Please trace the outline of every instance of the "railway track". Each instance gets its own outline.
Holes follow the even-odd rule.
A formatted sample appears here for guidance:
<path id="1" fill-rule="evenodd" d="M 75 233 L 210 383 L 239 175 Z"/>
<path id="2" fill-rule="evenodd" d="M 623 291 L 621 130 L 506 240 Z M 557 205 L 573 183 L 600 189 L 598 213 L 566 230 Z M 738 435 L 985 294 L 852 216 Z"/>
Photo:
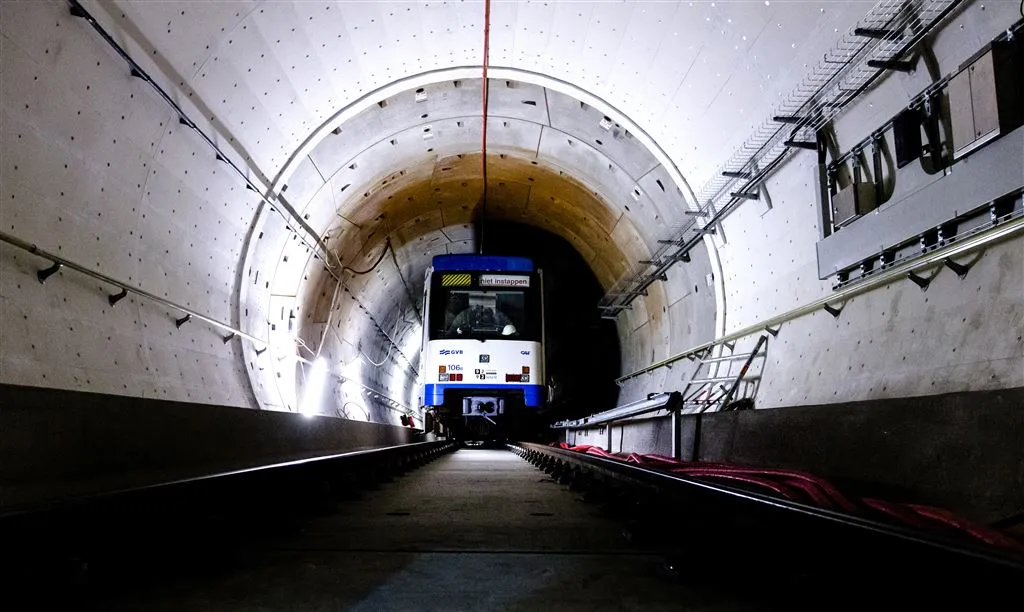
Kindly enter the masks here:
<path id="1" fill-rule="evenodd" d="M 1024 575 L 1024 562 L 1011 554 L 724 487 L 717 487 L 618 462 L 533 444 L 514 444 L 505 449 L 472 449 L 436 442 L 307 460 L 9 512 L 0 518 L 5 609 L 35 609 L 56 599 L 103 609 L 260 609 L 473 610 L 482 609 L 655 610 L 855 608 L 906 598 L 917 603 L 943 603 L 952 595 L 967 595 L 976 609 L 1000 609 L 999 596 Z"/>

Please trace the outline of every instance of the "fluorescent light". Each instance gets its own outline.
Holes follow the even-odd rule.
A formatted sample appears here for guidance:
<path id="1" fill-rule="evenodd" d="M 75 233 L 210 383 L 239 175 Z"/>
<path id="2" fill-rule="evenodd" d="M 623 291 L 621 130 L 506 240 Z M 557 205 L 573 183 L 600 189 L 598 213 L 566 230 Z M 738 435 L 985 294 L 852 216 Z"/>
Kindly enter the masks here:
<path id="1" fill-rule="evenodd" d="M 323 358 L 318 358 L 313 364 L 306 382 L 303 399 L 300 408 L 300 412 L 305 416 L 310 417 L 319 413 L 322 396 L 327 377 L 327 364 Z"/>

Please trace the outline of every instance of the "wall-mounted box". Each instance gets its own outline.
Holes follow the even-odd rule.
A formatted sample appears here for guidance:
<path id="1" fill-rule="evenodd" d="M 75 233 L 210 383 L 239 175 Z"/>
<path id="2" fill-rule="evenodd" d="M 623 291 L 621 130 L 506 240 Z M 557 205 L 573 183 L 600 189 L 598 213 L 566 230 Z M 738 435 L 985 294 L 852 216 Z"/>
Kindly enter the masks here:
<path id="1" fill-rule="evenodd" d="M 832 196 L 833 222 L 836 227 L 845 225 L 876 208 L 875 187 L 873 183 L 861 182 L 856 182 L 838 192 Z"/>
<path id="2" fill-rule="evenodd" d="M 955 159 L 960 158 L 990 141 L 1024 124 L 1024 86 L 1017 71 L 1024 68 L 1024 63 L 1021 59 L 1021 51 L 1024 47 L 1017 41 L 1008 42 L 1004 41 L 988 46 L 961 66 L 961 71 L 952 78 L 948 87 L 949 104 L 954 154 Z"/>
<path id="3" fill-rule="evenodd" d="M 909 108 L 903 110 L 893 121 L 894 148 L 897 165 L 897 169 L 901 169 L 920 157 L 922 153 L 922 136 L 921 132 L 923 120 L 921 111 L 914 108 Z"/>

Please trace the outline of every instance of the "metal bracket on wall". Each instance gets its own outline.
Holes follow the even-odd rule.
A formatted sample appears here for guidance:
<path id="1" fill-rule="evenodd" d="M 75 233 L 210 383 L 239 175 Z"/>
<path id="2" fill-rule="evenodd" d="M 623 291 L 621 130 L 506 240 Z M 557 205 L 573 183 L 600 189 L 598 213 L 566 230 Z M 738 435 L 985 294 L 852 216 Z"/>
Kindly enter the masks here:
<path id="1" fill-rule="evenodd" d="M 966 277 L 974 263 L 968 264 L 961 264 L 956 262 L 950 258 L 946 258 L 943 263 L 948 268 L 958 275 L 961 280 Z"/>
<path id="2" fill-rule="evenodd" d="M 907 273 L 907 278 L 916 284 L 923 291 L 927 290 L 931 282 L 935 276 L 928 277 L 924 277 L 919 275 L 912 271 Z"/>
<path id="3" fill-rule="evenodd" d="M 182 326 L 190 321 L 192 317 L 191 314 L 186 314 L 185 316 L 175 320 L 176 328 L 180 329 Z"/>
<path id="4" fill-rule="evenodd" d="M 963 4 L 963 0 L 922 0 L 911 7 L 899 2 L 879 2 L 855 26 L 862 29 L 859 36 L 855 30 L 848 31 L 789 95 L 779 102 L 762 126 L 751 135 L 703 188 L 685 213 L 704 215 L 703 224 L 692 218 L 674 230 L 674 235 L 651 255 L 650 261 L 662 262 L 661 266 L 636 266 L 626 272 L 602 298 L 600 307 L 605 316 L 615 316 L 636 297 L 630 290 L 643 289 L 657 281 L 675 261 L 671 256 L 673 249 L 688 251 L 701 242 L 704 236 L 716 233 L 722 220 L 741 204 L 753 198 L 730 197 L 729 193 L 750 194 L 798 149 L 819 150 L 819 143 L 807 139 L 814 136 L 879 79 L 890 73 L 888 69 L 870 65 L 877 58 L 900 58 L 917 45 L 954 10 Z M 890 32 L 888 37 L 863 36 L 865 31 L 874 34 Z M 902 34 L 912 25 L 911 35 Z"/>
<path id="5" fill-rule="evenodd" d="M 267 342 L 191 309 L 137 287 L 116 279 L 55 254 L 46 251 L 30 243 L 4 232 L 0 232 L 0 242 L 4 242 L 38 257 L 51 261 L 53 265 L 46 269 L 37 271 L 37 276 L 41 283 L 65 266 L 70 269 L 114 287 L 120 287 L 123 294 L 130 292 L 186 314 L 186 320 L 194 317 L 213 326 L 236 334 L 256 344 L 266 347 Z M 108 302 L 114 303 L 114 298 L 122 299 L 121 294 L 108 295 Z"/>
<path id="6" fill-rule="evenodd" d="M 805 141 L 787 140 L 784 142 L 784 146 L 792 148 L 796 148 L 808 150 L 817 150 L 819 145 L 815 142 Z"/>
<path id="7" fill-rule="evenodd" d="M 822 306 L 823 309 L 835 318 L 838 318 L 845 307 L 845 305 L 838 308 L 834 307 L 827 303 Z"/>
<path id="8" fill-rule="evenodd" d="M 37 278 L 41 284 L 45 284 L 45 281 L 51 276 L 55 274 L 62 268 L 62 263 L 54 262 L 51 266 L 45 269 L 37 271 Z"/>
<path id="9" fill-rule="evenodd" d="M 116 294 L 112 294 L 108 295 L 108 301 L 111 306 L 115 306 L 118 302 L 127 297 L 128 293 L 127 289 L 122 287 L 121 291 Z"/>
<path id="10" fill-rule="evenodd" d="M 859 36 L 877 39 L 886 39 L 895 38 L 902 35 L 902 32 L 888 29 L 874 28 L 861 28 L 859 27 L 854 29 L 854 35 Z"/>
<path id="11" fill-rule="evenodd" d="M 909 73 L 915 71 L 915 64 L 909 61 L 889 59 L 891 60 L 869 60 L 868 65 L 869 67 L 882 69 Z"/>

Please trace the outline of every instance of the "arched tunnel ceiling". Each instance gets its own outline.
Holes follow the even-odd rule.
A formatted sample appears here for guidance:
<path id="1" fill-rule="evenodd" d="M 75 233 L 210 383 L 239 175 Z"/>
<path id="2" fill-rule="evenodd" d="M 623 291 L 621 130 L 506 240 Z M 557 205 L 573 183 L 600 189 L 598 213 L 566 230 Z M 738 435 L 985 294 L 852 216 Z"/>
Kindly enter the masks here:
<path id="1" fill-rule="evenodd" d="M 803 73 L 800 65 L 817 60 L 868 8 L 856 3 L 810 2 L 769 2 L 567 3 L 526 1 L 494 3 L 491 11 L 490 64 L 549 76 L 593 93 L 659 137 L 659 142 L 692 181 L 703 182 L 762 118 L 771 101 L 784 94 Z M 262 175 L 272 176 L 317 126 L 364 95 L 407 77 L 454 66 L 479 65 L 482 59 L 483 3 L 461 2 L 379 3 L 316 2 L 148 3 L 100 3 L 98 15 L 167 77 L 185 98 L 222 128 Z"/>
<path id="2" fill-rule="evenodd" d="M 607 288 L 625 271 L 629 261 L 641 258 L 654 243 L 656 225 L 680 223 L 686 204 L 665 168 L 623 127 L 598 111 L 563 94 L 519 82 L 504 80 L 491 83 L 488 128 L 488 216 L 545 227 L 564 237 L 580 251 Z M 482 195 L 480 80 L 442 82 L 381 100 L 338 128 L 308 155 L 284 188 L 284 196 L 323 232 L 344 262 L 366 260 L 388 234 L 397 248 L 446 227 L 469 224 Z"/>
<path id="3" fill-rule="evenodd" d="M 447 79 L 379 99 L 337 126 L 296 163 L 280 193 L 322 237 L 346 271 L 329 275 L 304 242 L 288 239 L 276 259 L 272 253 L 278 242 L 258 238 L 252 258 L 269 264 L 261 268 L 270 285 L 269 300 L 283 301 L 292 295 L 304 325 L 299 334 L 310 347 L 339 342 L 338 354 L 351 353 L 349 361 L 375 351 L 387 358 L 397 356 L 414 367 L 419 355 L 398 348 L 419 332 L 409 321 L 421 291 L 423 275 L 433 255 L 475 249 L 473 225 L 483 216 L 484 242 L 490 221 L 511 221 L 536 226 L 561 236 L 579 252 L 606 290 L 637 260 L 650 256 L 663 227 L 681 223 L 687 205 L 669 170 L 625 126 L 585 103 L 545 87 L 508 79 L 491 79 L 488 108 L 488 190 L 484 206 L 480 148 L 482 131 L 481 79 Z M 344 321 L 345 339 L 322 333 L 328 321 Z M 352 299 L 337 301 L 338 283 Z M 394 250 L 394 260 L 386 260 L 385 240 Z M 383 351 L 373 345 L 384 337 Z"/>

